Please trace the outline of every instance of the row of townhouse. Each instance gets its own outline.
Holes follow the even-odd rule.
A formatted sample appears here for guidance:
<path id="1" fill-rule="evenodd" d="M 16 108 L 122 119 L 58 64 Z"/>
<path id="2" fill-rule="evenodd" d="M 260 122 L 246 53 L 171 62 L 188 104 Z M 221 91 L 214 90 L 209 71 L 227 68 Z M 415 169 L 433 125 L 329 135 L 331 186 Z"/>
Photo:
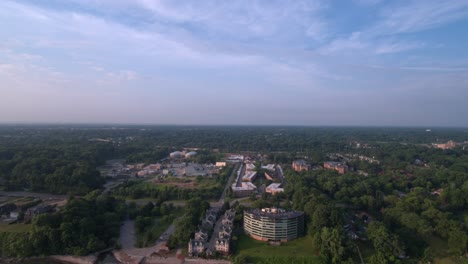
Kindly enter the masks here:
<path id="1" fill-rule="evenodd" d="M 215 242 L 215 249 L 216 251 L 226 255 L 230 253 L 230 245 L 234 223 L 235 211 L 234 209 L 230 209 L 225 212 L 221 221 L 221 227 L 218 233 L 218 237 Z"/>
<path id="2" fill-rule="evenodd" d="M 202 225 L 199 227 L 199 231 L 195 232 L 194 239 L 190 239 L 188 246 L 188 256 L 197 256 L 205 251 L 207 247 L 208 243 L 208 234 L 206 230 L 212 230 L 216 222 L 217 217 L 219 210 L 218 208 L 210 208 L 205 212 L 205 217 L 202 221 Z"/>

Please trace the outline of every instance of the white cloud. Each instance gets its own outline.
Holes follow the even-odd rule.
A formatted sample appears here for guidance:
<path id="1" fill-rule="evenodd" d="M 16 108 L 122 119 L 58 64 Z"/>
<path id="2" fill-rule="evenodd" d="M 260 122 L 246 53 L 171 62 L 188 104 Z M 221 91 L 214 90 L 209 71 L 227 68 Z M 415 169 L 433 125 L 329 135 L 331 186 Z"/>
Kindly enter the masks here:
<path id="1" fill-rule="evenodd" d="M 382 21 L 378 23 L 374 33 L 377 34 L 399 33 L 414 32 L 429 29 L 467 17 L 468 13 L 468 0 L 446 0 L 442 1 L 436 0 L 426 0 L 424 1 L 405 1 L 404 4 L 399 6 L 386 8 L 382 13 L 383 17 Z"/>

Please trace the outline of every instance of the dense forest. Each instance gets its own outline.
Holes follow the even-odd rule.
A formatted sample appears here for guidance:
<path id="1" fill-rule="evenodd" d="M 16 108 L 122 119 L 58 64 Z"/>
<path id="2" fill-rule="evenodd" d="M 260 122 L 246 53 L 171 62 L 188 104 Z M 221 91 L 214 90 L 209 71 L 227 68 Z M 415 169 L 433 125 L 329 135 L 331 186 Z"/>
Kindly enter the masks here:
<path id="1" fill-rule="evenodd" d="M 31 231 L 23 233 L 0 233 L 0 255 L 14 257 L 41 256 L 63 254 L 84 255 L 108 248 L 116 246 L 121 222 L 125 216 L 126 212 L 126 207 L 124 202 L 116 200 L 111 197 L 99 197 L 97 192 L 93 192 L 82 198 L 71 198 L 63 209 L 56 213 L 50 214 L 42 214 L 37 216 L 33 219 Z"/>
<path id="2" fill-rule="evenodd" d="M 360 149 L 364 154 L 374 151 L 373 155 L 383 159 L 396 159 L 401 161 L 400 167 L 404 167 L 407 160 L 419 155 L 418 149 L 398 151 L 387 151 L 391 148 L 400 147 L 405 148 L 405 144 L 427 144 L 433 142 L 444 142 L 448 140 L 466 141 L 468 133 L 461 129 L 434 129 L 430 133 L 421 128 L 381 128 L 289 127 L 228 127 L 140 126 L 113 127 L 109 126 L 26 126 L 2 125 L 0 129 L 0 185 L 6 190 L 17 190 L 22 189 L 64 194 L 83 194 L 102 187 L 104 180 L 95 168 L 107 159 L 116 157 L 125 159 L 129 162 L 139 162 L 148 163 L 160 161 L 172 150 L 187 147 L 209 149 L 215 149 L 221 152 L 252 151 L 259 152 L 269 152 L 272 161 L 280 163 L 288 163 L 298 155 L 310 157 L 317 162 L 326 160 L 326 153 L 350 150 L 352 142 L 362 141 L 371 144 L 389 145 L 378 149 Z M 196 158 L 198 162 L 214 162 L 219 156 L 203 152 Z M 449 157 L 439 157 L 450 163 Z M 393 156 L 387 157 L 388 153 Z"/>

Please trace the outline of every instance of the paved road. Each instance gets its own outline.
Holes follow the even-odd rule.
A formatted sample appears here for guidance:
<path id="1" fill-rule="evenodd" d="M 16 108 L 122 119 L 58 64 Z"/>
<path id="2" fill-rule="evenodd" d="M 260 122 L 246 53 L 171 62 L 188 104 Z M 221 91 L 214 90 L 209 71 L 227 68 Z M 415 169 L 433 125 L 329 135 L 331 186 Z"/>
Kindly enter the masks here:
<path id="1" fill-rule="evenodd" d="M 244 164 L 242 162 L 240 172 L 237 176 L 236 183 L 236 187 L 241 187 L 242 183 L 241 177 L 242 179 L 242 177 L 245 173 L 246 168 Z"/>
<path id="2" fill-rule="evenodd" d="M 219 232 L 222 226 L 222 216 L 217 219 L 212 235 L 206 247 L 212 251 L 216 250 L 215 249 L 215 246 L 216 240 L 218 237 Z"/>
<path id="3" fill-rule="evenodd" d="M 227 182 L 223 192 L 219 200 L 219 203 L 222 204 L 224 203 L 224 201 L 226 194 L 228 187 L 229 189 L 231 185 L 235 176 L 236 176 L 238 168 L 239 168 L 239 163 L 236 163 Z"/>
<path id="4" fill-rule="evenodd" d="M 136 236 L 135 231 L 135 222 L 132 220 L 126 220 L 121 227 L 120 232 L 120 242 L 123 250 L 124 249 L 131 249 L 135 248 L 136 239 L 135 236 Z"/>
<path id="5" fill-rule="evenodd" d="M 11 196 L 16 197 L 23 196 L 39 198 L 43 200 L 51 198 L 56 199 L 67 199 L 67 195 L 60 195 L 45 193 L 41 193 L 22 191 L 13 191 L 15 192 L 0 191 L 0 196 Z"/>
<path id="6" fill-rule="evenodd" d="M 141 248 L 135 248 L 135 240 L 134 221 L 127 220 L 121 228 L 120 240 L 122 246 L 122 250 L 116 251 L 116 254 L 132 260 L 131 263 L 140 263 L 141 259 L 145 261 L 141 263 L 181 263 L 181 261 L 175 257 L 167 258 L 151 257 L 152 254 L 159 251 L 161 248 L 165 247 L 167 242 L 167 238 L 175 232 L 175 228 L 173 224 L 163 233 L 162 238 L 157 240 L 155 245 L 149 247 Z"/>
<path id="7" fill-rule="evenodd" d="M 105 183 L 103 187 L 104 187 L 104 189 L 101 195 L 103 195 L 107 193 L 112 189 L 116 187 L 117 187 L 124 182 L 125 182 L 125 179 L 120 179 L 118 180 L 112 180 Z"/>

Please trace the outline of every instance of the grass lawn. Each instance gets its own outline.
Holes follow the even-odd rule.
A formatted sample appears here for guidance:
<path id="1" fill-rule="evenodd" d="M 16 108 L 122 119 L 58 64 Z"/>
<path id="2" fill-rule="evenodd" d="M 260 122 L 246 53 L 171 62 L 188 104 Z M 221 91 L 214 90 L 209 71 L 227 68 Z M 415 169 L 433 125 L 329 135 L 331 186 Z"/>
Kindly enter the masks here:
<path id="1" fill-rule="evenodd" d="M 0 232 L 11 232 L 16 233 L 23 232 L 27 232 L 31 230 L 31 225 L 29 224 L 6 224 L 0 223 Z"/>
<path id="2" fill-rule="evenodd" d="M 448 247 L 447 242 L 437 237 L 433 236 L 426 240 L 427 244 L 428 243 L 434 256 L 439 256 L 443 257 L 448 255 L 447 253 Z"/>
<path id="3" fill-rule="evenodd" d="M 450 258 L 448 257 L 446 258 L 435 258 L 434 261 L 435 264 L 455 264 L 458 262 L 456 262 Z"/>
<path id="4" fill-rule="evenodd" d="M 143 232 L 136 232 L 136 247 L 145 247 L 154 245 L 154 243 L 167 229 L 175 220 L 170 219 L 165 221 L 164 222 L 162 217 L 157 217 L 159 218 L 155 218 L 153 223 L 151 226 L 147 226 Z M 171 213 L 175 219 L 183 215 L 184 213 L 184 208 L 175 208 Z"/>
<path id="5" fill-rule="evenodd" d="M 236 253 L 248 256 L 249 261 L 256 263 L 267 257 L 289 257 L 293 256 L 298 257 L 309 257 L 312 259 L 319 259 L 312 250 L 312 238 L 309 236 L 302 237 L 287 243 L 283 243 L 282 245 L 278 246 L 269 245 L 267 242 L 258 241 L 251 238 L 246 235 L 240 235 L 236 243 Z"/>
<path id="6" fill-rule="evenodd" d="M 359 249 L 363 258 L 365 259 L 373 255 L 374 254 L 374 250 L 371 242 L 369 241 L 365 242 L 361 241 L 356 241 L 355 244 Z M 356 256 L 355 259 L 358 260 L 359 260 L 359 256 Z"/>
<path id="7" fill-rule="evenodd" d="M 122 196 L 115 196 L 116 198 L 129 201 L 135 202 L 139 204 L 144 203 L 152 202 L 156 202 L 157 200 L 158 199 L 147 197 L 149 198 L 142 198 L 134 199 L 130 197 Z"/>

